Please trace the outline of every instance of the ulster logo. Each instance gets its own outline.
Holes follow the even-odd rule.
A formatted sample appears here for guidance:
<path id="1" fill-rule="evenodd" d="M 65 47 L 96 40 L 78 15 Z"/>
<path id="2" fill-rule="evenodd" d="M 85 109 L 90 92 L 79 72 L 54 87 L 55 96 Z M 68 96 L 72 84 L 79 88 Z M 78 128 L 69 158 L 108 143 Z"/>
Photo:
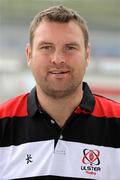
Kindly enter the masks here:
<path id="1" fill-rule="evenodd" d="M 94 150 L 88 149 L 84 149 L 83 152 L 82 163 L 85 165 L 81 166 L 81 170 L 84 171 L 85 171 L 86 174 L 94 175 L 98 174 L 96 173 L 101 171 L 101 170 L 100 166 L 99 168 L 100 162 L 100 151 L 95 149 Z"/>
<path id="2" fill-rule="evenodd" d="M 99 150 L 94 150 L 84 149 L 83 152 L 84 155 L 82 161 L 84 164 L 97 165 L 101 164 L 100 163 L 100 162 L 99 158 L 100 152 Z"/>

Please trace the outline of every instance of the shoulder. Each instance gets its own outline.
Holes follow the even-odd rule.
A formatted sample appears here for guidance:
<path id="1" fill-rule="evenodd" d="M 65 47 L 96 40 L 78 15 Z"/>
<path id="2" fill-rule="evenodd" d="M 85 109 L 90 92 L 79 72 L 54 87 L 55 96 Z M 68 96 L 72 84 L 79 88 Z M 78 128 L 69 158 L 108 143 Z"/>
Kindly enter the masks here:
<path id="1" fill-rule="evenodd" d="M 115 101 L 102 96 L 96 95 L 94 95 L 95 99 L 95 105 L 93 114 L 97 115 L 98 116 L 112 117 L 111 118 L 113 117 L 120 118 L 120 103 Z"/>
<path id="2" fill-rule="evenodd" d="M 0 118 L 10 117 L 19 116 L 26 116 L 27 114 L 27 97 L 29 93 L 26 93 L 8 100 L 9 101 L 3 102 L 5 103 L 0 104 Z"/>

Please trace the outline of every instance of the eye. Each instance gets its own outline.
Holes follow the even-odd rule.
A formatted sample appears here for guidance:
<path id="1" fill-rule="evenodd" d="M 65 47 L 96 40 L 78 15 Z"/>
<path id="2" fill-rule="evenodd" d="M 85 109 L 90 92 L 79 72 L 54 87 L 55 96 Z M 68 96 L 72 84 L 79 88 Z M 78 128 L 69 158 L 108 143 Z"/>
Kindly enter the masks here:
<path id="1" fill-rule="evenodd" d="M 54 47 L 47 45 L 43 45 L 45 46 L 41 46 L 40 49 L 47 50 L 52 50 L 53 48 Z"/>
<path id="2" fill-rule="evenodd" d="M 65 48 L 66 51 L 71 51 L 76 50 L 76 47 L 74 46 L 69 45 L 65 46 Z"/>

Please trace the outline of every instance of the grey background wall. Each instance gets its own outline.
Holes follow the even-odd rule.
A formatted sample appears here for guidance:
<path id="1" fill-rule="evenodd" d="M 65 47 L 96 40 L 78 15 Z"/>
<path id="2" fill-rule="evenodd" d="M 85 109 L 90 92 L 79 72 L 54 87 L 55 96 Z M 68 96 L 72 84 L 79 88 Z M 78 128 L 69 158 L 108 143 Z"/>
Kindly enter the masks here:
<path id="1" fill-rule="evenodd" d="M 35 14 L 39 11 L 43 9 L 51 6 L 60 4 L 72 8 L 77 11 L 87 20 L 89 28 L 90 34 L 90 41 L 92 50 L 91 55 L 91 63 L 86 74 L 85 79 L 90 85 L 94 92 L 108 97 L 120 101 L 120 13 L 119 9 L 120 5 L 120 0 L 55 0 L 0 0 L 0 103 L 12 97 L 22 93 L 29 91 L 33 87 L 35 83 L 28 68 L 27 69 L 25 54 L 25 47 L 28 40 L 28 32 L 29 24 Z"/>

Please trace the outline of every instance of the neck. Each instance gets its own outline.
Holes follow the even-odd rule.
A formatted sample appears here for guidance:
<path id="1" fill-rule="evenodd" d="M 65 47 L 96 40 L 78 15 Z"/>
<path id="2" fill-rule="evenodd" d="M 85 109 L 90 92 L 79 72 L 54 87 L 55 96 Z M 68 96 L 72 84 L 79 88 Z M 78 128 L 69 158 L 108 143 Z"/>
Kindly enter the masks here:
<path id="1" fill-rule="evenodd" d="M 81 87 L 73 94 L 69 96 L 67 96 L 63 98 L 55 99 L 44 94 L 42 90 L 37 87 L 37 94 L 38 100 L 42 108 L 55 120 L 57 124 L 61 127 L 65 124 L 66 121 L 70 116 L 76 107 L 79 105 L 83 95 L 82 87 Z"/>

